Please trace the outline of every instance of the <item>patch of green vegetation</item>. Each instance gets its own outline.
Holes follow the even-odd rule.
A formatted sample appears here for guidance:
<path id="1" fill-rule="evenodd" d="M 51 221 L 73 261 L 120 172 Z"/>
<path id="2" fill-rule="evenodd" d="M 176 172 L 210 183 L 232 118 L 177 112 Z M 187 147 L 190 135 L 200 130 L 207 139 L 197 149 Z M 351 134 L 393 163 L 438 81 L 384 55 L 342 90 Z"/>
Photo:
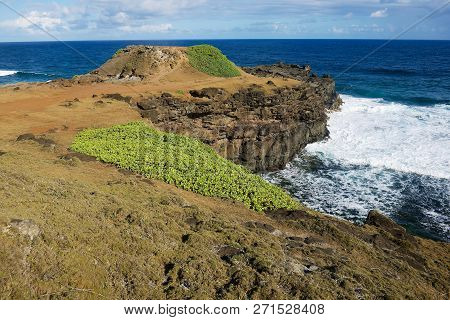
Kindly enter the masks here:
<path id="1" fill-rule="evenodd" d="M 257 211 L 272 210 L 280 208 L 294 209 L 299 207 L 299 203 L 292 198 L 282 189 L 265 181 L 259 176 L 253 174 L 243 167 L 221 157 L 210 147 L 195 139 L 171 133 L 165 133 L 152 128 L 141 122 L 133 122 L 128 124 L 98 129 L 88 129 L 83 131 L 76 136 L 71 146 L 71 150 L 93 156 L 102 161 L 115 164 L 119 167 L 133 171 L 152 179 L 159 179 L 183 189 L 192 191 L 207 196 L 226 198 L 242 202 L 248 207 Z"/>
<path id="2" fill-rule="evenodd" d="M 222 77 L 233 77 L 240 76 L 240 73 L 237 67 L 218 49 L 210 45 L 198 45 L 187 48 L 187 54 L 189 61 L 190 65 L 196 69 L 202 72 L 213 76 Z"/>
<path id="3" fill-rule="evenodd" d="M 182 90 L 176 90 L 175 93 L 180 95 L 184 95 L 186 93 Z"/>
<path id="4" fill-rule="evenodd" d="M 118 55 L 123 52 L 123 51 L 122 47 L 121 49 L 119 49 L 114 53 L 113 57 L 117 56 Z"/>

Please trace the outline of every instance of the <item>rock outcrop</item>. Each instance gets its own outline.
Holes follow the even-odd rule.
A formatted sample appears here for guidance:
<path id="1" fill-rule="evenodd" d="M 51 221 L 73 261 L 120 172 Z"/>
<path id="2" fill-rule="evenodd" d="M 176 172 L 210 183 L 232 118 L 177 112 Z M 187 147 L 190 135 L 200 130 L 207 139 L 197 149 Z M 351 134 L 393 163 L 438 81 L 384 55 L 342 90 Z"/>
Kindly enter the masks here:
<path id="1" fill-rule="evenodd" d="M 283 168 L 300 151 L 308 144 L 323 139 L 328 135 L 327 125 L 327 111 L 334 109 L 341 103 L 335 90 L 334 81 L 328 78 L 312 78 L 307 73 L 300 76 L 290 71 L 296 68 L 288 65 L 284 74 L 280 72 L 285 68 L 275 64 L 275 69 L 280 76 L 301 80 L 296 87 L 276 87 L 274 83 L 269 90 L 255 85 L 230 93 L 220 88 L 208 88 L 190 91 L 191 99 L 177 98 L 167 93 L 142 99 L 137 104 L 143 117 L 148 118 L 161 130 L 175 132 L 197 138 L 210 145 L 221 155 L 254 171 L 268 171 Z M 254 73 L 258 75 L 266 76 L 258 72 Z"/>
<path id="2" fill-rule="evenodd" d="M 283 168 L 300 151 L 308 144 L 327 138 L 327 112 L 338 109 L 342 102 L 336 92 L 334 80 L 327 76 L 321 77 L 311 73 L 311 67 L 279 63 L 274 65 L 241 68 L 248 74 L 242 74 L 242 85 L 221 88 L 215 81 L 215 86 L 189 90 L 189 95 L 175 97 L 168 93 L 138 98 L 137 104 L 143 117 L 148 118 L 161 130 L 174 132 L 197 138 L 210 145 L 222 156 L 246 167 L 253 171 L 269 171 Z M 61 83 L 62 86 L 100 82 L 141 81 L 157 79 L 182 68 L 186 74 L 195 77 L 184 47 L 130 46 L 120 50 L 109 60 L 99 68 L 86 75 L 76 77 L 68 83 Z M 133 105 L 136 101 L 128 97 L 110 95 L 103 97 L 124 101 Z M 255 81 L 249 85 L 254 77 L 248 75 L 263 78 L 267 77 L 267 81 Z M 287 81 L 277 81 L 273 78 L 281 78 Z"/>
<path id="3" fill-rule="evenodd" d="M 311 72 L 311 67 L 308 65 L 301 66 L 293 64 L 278 63 L 273 65 L 265 65 L 253 67 L 244 67 L 243 70 L 250 74 L 252 74 L 261 77 L 269 77 L 290 78 L 307 82 L 312 88 L 315 88 L 317 94 L 324 98 L 325 108 L 332 110 L 338 110 L 342 102 L 336 91 L 334 80 L 330 76 L 326 75 L 319 77 L 315 74 Z"/>
<path id="4" fill-rule="evenodd" d="M 273 65 L 263 65 L 252 67 L 245 67 L 241 68 L 246 72 L 260 77 L 276 77 L 287 78 L 304 79 L 310 77 L 311 73 L 311 68 L 308 64 L 303 66 L 292 64 L 285 64 L 281 62 Z"/>
<path id="5" fill-rule="evenodd" d="M 143 80 L 150 77 L 163 74 L 176 68 L 186 59 L 183 49 L 175 47 L 145 46 L 142 45 L 138 46 L 129 46 L 116 52 L 117 53 L 102 66 L 86 75 L 75 77 L 79 84 L 86 83 L 97 82 L 114 79 L 119 80 Z"/>

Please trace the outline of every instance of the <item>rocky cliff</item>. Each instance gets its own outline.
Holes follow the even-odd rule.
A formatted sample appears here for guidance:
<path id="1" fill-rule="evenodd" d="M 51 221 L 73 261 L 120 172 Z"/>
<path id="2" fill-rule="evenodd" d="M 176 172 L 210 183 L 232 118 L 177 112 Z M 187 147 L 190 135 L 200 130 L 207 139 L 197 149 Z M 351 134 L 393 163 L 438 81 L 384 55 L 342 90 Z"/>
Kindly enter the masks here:
<path id="1" fill-rule="evenodd" d="M 169 93 L 145 95 L 133 101 L 139 108 L 143 117 L 149 119 L 160 129 L 195 137 L 210 145 L 222 156 L 255 171 L 268 171 L 283 168 L 300 151 L 308 144 L 327 137 L 327 112 L 338 109 L 341 103 L 335 88 L 335 83 L 329 76 L 319 77 L 311 72 L 311 67 L 279 63 L 274 65 L 241 68 L 243 69 L 232 88 L 225 88 L 228 80 L 215 81 L 220 78 L 211 79 L 216 86 L 196 88 L 188 88 L 186 94 Z M 143 46 L 130 46 L 119 51 L 103 65 L 87 75 L 76 77 L 73 81 L 83 84 L 93 82 L 136 82 L 155 81 L 166 75 L 188 70 L 184 77 L 197 78 L 206 77 L 190 66 L 186 48 Z M 183 82 L 176 78 L 170 82 Z M 256 78 L 265 80 L 257 82 Z M 282 79 L 276 83 L 275 79 Z"/>
<path id="2" fill-rule="evenodd" d="M 262 77 L 273 76 L 300 80 L 296 86 L 277 86 L 268 79 L 266 87 L 255 85 L 242 88 L 235 92 L 228 92 L 221 88 L 204 88 L 200 90 L 190 90 L 188 98 L 175 97 L 167 92 L 159 96 L 152 96 L 141 99 L 137 104 L 143 117 L 148 118 L 162 130 L 175 132 L 198 138 L 210 145 L 221 155 L 254 171 L 265 171 L 283 168 L 301 150 L 309 143 L 318 141 L 327 137 L 327 111 L 337 109 L 341 102 L 335 90 L 334 80 L 310 76 L 308 72 L 297 66 L 277 64 L 272 67 L 268 66 L 244 69 L 248 72 Z"/>

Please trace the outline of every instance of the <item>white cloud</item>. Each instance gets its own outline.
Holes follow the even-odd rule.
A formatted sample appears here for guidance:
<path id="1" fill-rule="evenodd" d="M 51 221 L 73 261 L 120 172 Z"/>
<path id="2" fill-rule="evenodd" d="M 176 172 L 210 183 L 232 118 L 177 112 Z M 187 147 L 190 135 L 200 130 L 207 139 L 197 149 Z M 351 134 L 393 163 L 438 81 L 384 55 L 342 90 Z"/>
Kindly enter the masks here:
<path id="1" fill-rule="evenodd" d="M 388 16 L 388 12 L 387 14 L 388 9 L 387 8 L 383 8 L 385 9 L 378 10 L 371 13 L 370 17 L 375 18 L 383 18 Z"/>
<path id="2" fill-rule="evenodd" d="M 172 15 L 184 10 L 193 8 L 201 5 L 207 2 L 207 0 L 92 0 L 88 3 L 104 11 L 119 11 L 127 13 L 136 13 L 144 15 L 152 15 L 157 16 Z"/>
<path id="3" fill-rule="evenodd" d="M 124 24 L 131 19 L 129 17 L 126 13 L 123 12 L 119 12 L 110 18 L 115 22 L 120 24 Z"/>
<path id="4" fill-rule="evenodd" d="M 272 26 L 274 32 L 284 32 L 288 31 L 289 28 L 288 25 L 287 25 L 283 23 L 273 23 Z"/>
<path id="5" fill-rule="evenodd" d="M 362 25 L 354 24 L 350 26 L 350 30 L 353 32 L 366 33 L 368 32 L 373 33 L 375 32 L 376 33 L 384 32 L 385 30 L 386 29 L 376 24 L 369 25 L 367 24 Z"/>
<path id="6" fill-rule="evenodd" d="M 234 32 L 233 36 L 259 34 L 271 35 L 276 33 L 291 34 L 307 33 L 313 35 L 317 34 L 362 33 L 385 32 L 392 32 L 393 28 L 386 26 L 358 26 L 354 28 L 346 24 L 336 22 L 344 20 L 348 24 L 358 21 L 364 15 L 374 18 L 384 18 L 402 10 L 412 15 L 417 15 L 426 9 L 438 4 L 443 0 L 324 0 L 250 0 L 246 1 L 238 0 L 64 0 L 64 5 L 46 0 L 35 0 L 32 5 L 21 7 L 39 11 L 22 12 L 33 22 L 59 37 L 84 38 L 100 37 L 105 38 L 116 38 L 126 33 L 132 34 L 143 33 L 170 33 L 195 35 L 205 37 L 218 36 L 217 28 L 224 28 L 230 32 Z M 14 35 L 13 29 L 33 33 L 43 33 L 26 19 L 15 16 L 11 12 L 10 20 L 0 22 L 1 32 L 11 39 Z M 392 22 L 398 29 L 406 18 L 401 18 Z M 338 25 L 334 27 L 322 21 L 335 21 Z M 244 20 L 247 26 L 240 26 Z M 267 23 L 257 23 L 261 20 Z M 19 31 L 18 37 L 23 37 Z"/>
<path id="7" fill-rule="evenodd" d="M 334 26 L 333 26 L 331 30 L 333 33 L 337 34 L 341 34 L 345 33 L 345 29 L 343 28 L 338 27 Z"/>
<path id="8" fill-rule="evenodd" d="M 128 33 L 160 33 L 174 31 L 172 24 L 161 21 L 155 21 L 155 17 L 150 18 L 151 13 L 165 15 L 178 10 L 175 6 L 175 1 L 154 1 L 144 0 L 140 2 L 136 1 L 114 0 L 110 1 L 96 0 L 89 2 L 82 2 L 77 6 L 68 7 L 57 4 L 52 5 L 44 11 L 31 11 L 27 13 L 22 17 L 17 18 L 0 22 L 0 28 L 12 30 L 21 30 L 31 34 L 36 34 L 43 33 L 40 27 L 46 31 L 60 36 L 64 30 L 74 32 L 80 31 L 105 30 L 118 30 Z M 109 7 L 110 2 L 112 4 L 129 4 L 128 8 L 121 9 L 115 6 Z M 180 1 L 180 8 L 190 5 L 187 1 Z M 137 10 L 137 8 L 142 8 L 140 12 L 125 11 L 125 9 L 130 10 Z M 160 5 L 150 8 L 151 4 L 158 4 Z"/>
<path id="9" fill-rule="evenodd" d="M 0 23 L 0 26 L 12 29 L 21 29 L 26 31 L 30 33 L 34 33 L 40 29 L 35 26 L 38 26 L 43 29 L 47 31 L 54 31 L 59 28 L 68 30 L 68 27 L 62 19 L 49 12 L 45 12 L 31 11 L 26 15 L 13 20 L 6 20 Z"/>
<path id="10" fill-rule="evenodd" d="M 167 32 L 172 30 L 173 28 L 172 24 L 168 23 L 164 24 L 147 24 L 136 26 L 127 25 L 121 26 L 118 29 L 124 32 L 131 33 L 162 33 Z"/>
<path id="11" fill-rule="evenodd" d="M 12 30 L 21 30 L 31 34 L 41 34 L 44 32 L 41 29 L 55 34 L 60 32 L 86 28 L 91 29 L 95 22 L 87 20 L 88 14 L 84 5 L 68 7 L 57 4 L 53 4 L 44 11 L 38 11 L 34 10 L 25 13 L 21 16 L 15 19 L 5 20 L 0 22 L 0 27 Z"/>

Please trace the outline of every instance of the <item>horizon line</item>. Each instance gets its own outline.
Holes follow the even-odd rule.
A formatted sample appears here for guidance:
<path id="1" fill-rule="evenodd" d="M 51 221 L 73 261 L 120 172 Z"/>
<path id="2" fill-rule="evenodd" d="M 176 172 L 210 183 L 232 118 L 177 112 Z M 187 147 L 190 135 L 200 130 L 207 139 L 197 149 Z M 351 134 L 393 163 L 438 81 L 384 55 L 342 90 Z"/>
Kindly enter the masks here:
<path id="1" fill-rule="evenodd" d="M 0 43 L 39 43 L 62 42 L 110 42 L 133 41 L 228 41 L 233 40 L 231 41 L 259 40 L 263 41 L 272 40 L 313 40 L 327 40 L 350 41 L 387 41 L 391 39 L 387 38 L 214 38 L 209 38 L 185 39 L 182 38 L 178 39 L 91 39 L 87 40 L 83 39 L 79 40 L 40 40 L 18 41 L 0 41 Z M 450 41 L 450 39 L 396 39 L 390 41 Z"/>

